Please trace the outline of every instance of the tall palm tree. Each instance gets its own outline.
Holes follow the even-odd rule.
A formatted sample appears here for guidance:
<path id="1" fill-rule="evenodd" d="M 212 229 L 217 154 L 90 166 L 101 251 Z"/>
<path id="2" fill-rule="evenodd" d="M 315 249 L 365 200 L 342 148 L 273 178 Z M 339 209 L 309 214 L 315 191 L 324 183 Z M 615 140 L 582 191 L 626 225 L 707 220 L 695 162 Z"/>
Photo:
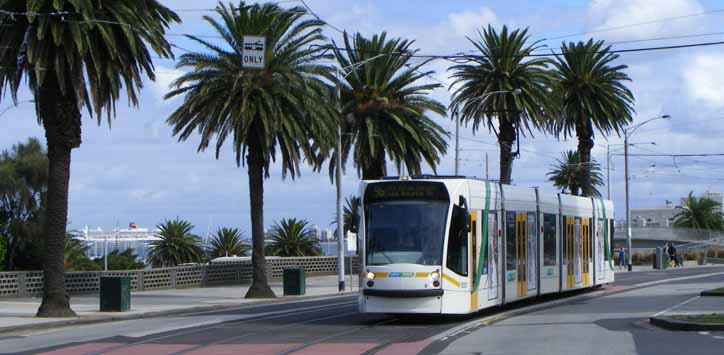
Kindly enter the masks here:
<path id="1" fill-rule="evenodd" d="M 34 99 L 38 121 L 45 129 L 49 157 L 47 216 L 44 228 L 45 239 L 45 254 L 43 259 L 44 283 L 43 300 L 36 315 L 46 317 L 64 317 L 75 316 L 64 288 L 63 252 L 67 220 L 71 151 L 81 145 L 81 110 L 84 106 L 90 115 L 95 114 L 100 125 L 104 112 L 109 122 L 115 114 L 115 103 L 122 95 L 133 105 L 137 105 L 137 92 L 141 88 L 144 76 L 154 80 L 151 52 L 166 58 L 173 56 L 170 45 L 163 36 L 170 22 L 181 21 L 176 14 L 154 0 L 99 0 L 89 1 L 67 0 L 1 0 L 0 9 L 5 13 L 0 31 L 0 97 L 10 94 L 15 103 L 21 85 L 27 84 Z"/>
<path id="2" fill-rule="evenodd" d="M 590 170 L 591 180 L 592 186 L 587 189 L 593 192 L 593 196 L 600 197 L 600 193 L 596 187 L 603 185 L 603 179 L 600 166 L 594 159 L 588 164 L 582 164 L 578 152 L 574 151 L 567 151 L 562 154 L 562 159 L 558 160 L 556 165 L 547 174 L 555 187 L 560 188 L 564 193 L 567 188 L 570 194 L 574 195 L 578 195 L 583 183 L 583 175 Z"/>
<path id="3" fill-rule="evenodd" d="M 178 219 L 168 220 L 156 226 L 159 232 L 156 236 L 160 239 L 149 243 L 150 249 L 146 260 L 155 267 L 171 267 L 186 263 L 196 263 L 204 261 L 204 253 L 200 243 L 200 238 L 192 234 L 193 226 L 190 222 Z"/>
<path id="4" fill-rule="evenodd" d="M 237 228 L 230 228 L 224 227 L 218 229 L 210 242 L 208 253 L 210 258 L 229 256 L 244 256 L 250 249 L 250 248 L 243 238 L 243 233 Z"/>
<path id="5" fill-rule="evenodd" d="M 681 228 L 703 229 L 720 230 L 724 230 L 724 215 L 721 210 L 722 204 L 705 197 L 698 198 L 694 196 L 692 190 L 689 194 L 685 204 L 674 217 L 674 226 Z"/>
<path id="6" fill-rule="evenodd" d="M 188 53 L 181 56 L 177 67 L 193 69 L 173 82 L 174 89 L 165 97 L 184 96 L 184 102 L 167 119 L 182 142 L 196 132 L 202 136 L 197 150 L 204 151 L 214 139 L 217 158 L 227 138 L 231 138 L 238 165 L 245 158 L 249 179 L 252 248 L 253 280 L 246 297 L 275 297 L 266 279 L 264 249 L 263 196 L 263 179 L 269 176 L 270 163 L 280 157 L 283 178 L 289 175 L 293 178 L 298 174 L 302 160 L 318 162 L 317 153 L 325 153 L 334 140 L 337 122 L 333 104 L 330 100 L 330 89 L 320 77 L 329 73 L 330 68 L 319 64 L 319 59 L 326 58 L 322 47 L 313 45 L 323 43 L 321 21 L 304 19 L 305 9 L 300 7 L 284 9 L 275 4 L 263 4 L 247 5 L 241 2 L 237 5 L 219 5 L 216 10 L 218 17 L 203 17 L 223 39 L 223 44 L 215 44 L 194 36 L 187 37 L 203 46 L 204 51 Z M 266 36 L 266 66 L 263 70 L 242 68 L 243 36 L 253 34 Z"/>
<path id="7" fill-rule="evenodd" d="M 425 63 L 411 64 L 412 56 L 416 51 L 412 47 L 414 42 L 397 38 L 388 39 L 384 32 L 369 39 L 357 34 L 351 37 L 344 33 L 344 49 L 334 46 L 334 52 L 345 78 L 340 78 L 341 110 L 343 119 L 343 162 L 347 161 L 349 154 L 353 149 L 353 160 L 362 179 L 374 179 L 386 175 L 386 162 L 388 157 L 395 162 L 399 172 L 403 163 L 410 175 L 420 175 L 423 160 L 435 171 L 441 156 L 445 154 L 447 146 L 445 130 L 428 115 L 432 113 L 444 116 L 446 112 L 445 107 L 437 101 L 428 97 L 430 91 L 442 86 L 438 84 L 425 84 L 421 82 L 424 77 L 434 72 L 420 70 Z M 333 175 L 337 157 L 335 153 L 330 163 L 330 177 Z"/>
<path id="8" fill-rule="evenodd" d="M 454 92 L 450 105 L 454 118 L 466 123 L 472 122 L 472 129 L 475 133 L 483 122 L 496 136 L 500 149 L 500 182 L 506 184 L 511 183 L 512 167 L 514 156 L 512 150 L 522 127 L 523 133 L 542 127 L 546 118 L 546 108 L 550 102 L 548 92 L 551 78 L 547 67 L 550 61 L 544 57 L 528 58 L 527 56 L 540 47 L 539 42 L 529 43 L 528 29 L 509 31 L 505 25 L 499 33 L 492 26 L 488 26 L 480 35 L 479 41 L 468 38 L 479 53 L 470 57 L 471 63 L 455 65 L 451 67 L 453 82 L 452 86 L 459 86 Z"/>
<path id="9" fill-rule="evenodd" d="M 321 254 L 316 234 L 307 220 L 302 220 L 294 218 L 287 219 L 283 218 L 279 223 L 274 223 L 270 232 L 271 243 L 268 248 L 271 254 L 277 256 L 289 257 L 316 256 Z"/>
<path id="10" fill-rule="evenodd" d="M 628 66 L 614 63 L 619 56 L 610 52 L 610 46 L 606 46 L 603 41 L 591 41 L 565 44 L 561 46 L 561 54 L 556 56 L 553 73 L 555 79 L 554 94 L 556 101 L 556 119 L 551 121 L 550 129 L 555 135 L 572 136 L 574 130 L 578 140 L 578 151 L 582 164 L 591 163 L 591 151 L 594 146 L 594 131 L 598 130 L 604 137 L 612 132 L 619 134 L 632 120 L 634 96 L 624 83 L 631 80 L 624 71 Z M 585 173 L 582 182 L 582 195 L 592 196 L 591 173 Z"/>

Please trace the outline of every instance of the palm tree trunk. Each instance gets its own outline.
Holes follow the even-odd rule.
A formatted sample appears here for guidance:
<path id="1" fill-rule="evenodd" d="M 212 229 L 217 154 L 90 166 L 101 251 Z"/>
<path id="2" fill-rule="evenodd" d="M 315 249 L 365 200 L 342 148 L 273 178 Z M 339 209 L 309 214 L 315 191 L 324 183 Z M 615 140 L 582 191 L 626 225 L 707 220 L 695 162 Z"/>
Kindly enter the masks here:
<path id="1" fill-rule="evenodd" d="M 386 175 L 386 163 L 385 152 L 380 146 L 377 150 L 376 156 L 369 159 L 371 159 L 366 166 L 363 166 L 362 171 L 362 179 L 367 180 L 380 179 Z"/>
<path id="2" fill-rule="evenodd" d="M 36 97 L 38 103 L 39 115 L 44 126 L 47 143 L 47 151 L 49 164 L 46 218 L 44 224 L 44 233 L 45 237 L 43 265 L 44 277 L 44 286 L 43 299 L 37 313 L 37 317 L 73 317 L 77 315 L 70 307 L 69 298 L 65 290 L 64 253 L 68 207 L 68 197 L 71 156 L 71 150 L 79 146 L 81 142 L 81 116 L 72 90 L 68 90 L 66 96 L 62 95 L 57 81 L 53 72 L 47 72 L 45 80 Z"/>
<path id="3" fill-rule="evenodd" d="M 501 116 L 499 126 L 499 134 L 500 158 L 500 182 L 503 184 L 510 184 L 511 182 L 513 159 L 512 152 L 512 148 L 515 141 L 515 129 L 513 123 L 509 120 L 502 117 Z"/>
<path id="4" fill-rule="evenodd" d="M 577 147 L 580 158 L 581 167 L 582 171 L 580 185 L 582 196 L 593 196 L 590 164 L 591 160 L 591 151 L 594 145 L 594 142 L 592 138 L 592 133 L 588 128 L 581 125 L 576 130 L 578 137 L 578 147 Z"/>
<path id="5" fill-rule="evenodd" d="M 252 283 L 244 298 L 274 298 L 275 294 L 269 286 L 267 278 L 265 256 L 263 210 L 263 186 L 264 162 L 260 150 L 260 143 L 253 137 L 251 141 L 247 147 L 248 151 L 247 160 L 248 168 L 252 233 L 252 266 L 253 270 L 252 279 Z"/>

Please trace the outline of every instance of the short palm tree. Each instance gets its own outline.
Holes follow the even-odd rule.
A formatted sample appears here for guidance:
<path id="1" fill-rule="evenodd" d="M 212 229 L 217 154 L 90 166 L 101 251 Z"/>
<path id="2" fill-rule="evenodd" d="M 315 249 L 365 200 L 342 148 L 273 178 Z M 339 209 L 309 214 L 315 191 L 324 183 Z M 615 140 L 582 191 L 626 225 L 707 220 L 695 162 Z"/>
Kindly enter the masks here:
<path id="1" fill-rule="evenodd" d="M 160 240 L 155 240 L 149 244 L 150 249 L 146 261 L 154 267 L 172 267 L 186 263 L 198 263 L 204 261 L 204 253 L 200 243 L 200 238 L 192 234 L 193 226 L 190 222 L 178 219 L 168 220 L 156 226 L 159 232 L 156 236 Z"/>
<path id="2" fill-rule="evenodd" d="M 87 257 L 88 246 L 84 245 L 82 241 L 67 233 L 64 244 L 64 269 L 68 271 L 84 271 L 97 269 L 97 267 L 92 260 Z"/>
<path id="3" fill-rule="evenodd" d="M 632 120 L 634 98 L 632 92 L 623 84 L 631 79 L 623 72 L 628 66 L 614 63 L 619 56 L 610 52 L 610 46 L 606 46 L 603 41 L 591 41 L 563 44 L 561 48 L 561 54 L 556 56 L 553 73 L 555 81 L 554 90 L 556 118 L 550 122 L 550 130 L 554 135 L 572 136 L 574 131 L 578 140 L 578 151 L 582 164 L 591 163 L 591 151 L 594 146 L 594 131 L 596 130 L 605 136 L 613 132 L 619 134 Z M 590 173 L 585 173 L 582 182 L 582 195 L 590 197 L 593 193 Z"/>
<path id="4" fill-rule="evenodd" d="M 589 187 L 587 190 L 592 191 L 592 196 L 600 197 L 600 193 L 596 187 L 604 185 L 600 165 L 594 160 L 587 164 L 581 163 L 579 154 L 575 151 L 567 151 L 562 154 L 562 159 L 558 160 L 556 165 L 547 174 L 555 187 L 560 188 L 564 193 L 568 188 L 568 192 L 573 195 L 578 195 L 580 190 L 583 186 L 583 174 L 590 173 L 591 177 L 590 181 L 593 186 Z"/>
<path id="5" fill-rule="evenodd" d="M 316 234 L 307 220 L 302 220 L 294 218 L 287 219 L 283 218 L 279 223 L 275 223 L 271 228 L 270 235 L 271 243 L 268 248 L 271 254 L 276 256 L 289 257 L 316 256 L 321 254 Z"/>
<path id="6" fill-rule="evenodd" d="M 38 121 L 44 127 L 49 159 L 47 217 L 45 224 L 44 286 L 43 299 L 37 315 L 44 317 L 74 317 L 64 286 L 63 253 L 67 221 L 71 150 L 81 145 L 81 110 L 85 107 L 90 115 L 95 114 L 99 123 L 104 115 L 109 119 L 115 115 L 115 102 L 124 96 L 133 105 L 137 105 L 137 94 L 142 85 L 144 76 L 154 80 L 152 54 L 172 58 L 171 46 L 163 37 L 170 22 L 180 22 L 179 16 L 155 0 L 97 0 L 89 1 L 67 0 L 2 0 L 0 4 L 3 15 L 3 23 L 0 27 L 0 97 L 11 96 L 15 103 L 21 86 L 27 84 L 34 99 Z"/>
<path id="7" fill-rule="evenodd" d="M 210 43 L 199 37 L 187 36 L 204 47 L 204 51 L 187 53 L 181 56 L 177 67 L 192 69 L 174 82 L 167 98 L 183 96 L 185 101 L 167 118 L 175 134 L 183 142 L 197 132 L 202 136 L 197 150 L 203 151 L 215 140 L 214 148 L 218 157 L 225 142 L 231 139 L 238 164 L 245 160 L 248 172 L 252 237 L 252 257 L 253 271 L 252 284 L 247 293 L 246 298 L 275 297 L 266 277 L 264 251 L 263 194 L 264 178 L 269 176 L 269 166 L 279 157 L 283 176 L 295 177 L 300 172 L 300 164 L 303 160 L 316 164 L 319 160 L 317 153 L 326 154 L 326 150 L 334 140 L 337 123 L 334 105 L 330 100 L 331 89 L 320 77 L 329 73 L 330 68 L 319 64 L 319 59 L 326 58 L 323 47 L 313 45 L 323 43 L 322 21 L 304 19 L 305 9 L 300 7 L 284 9 L 275 4 L 263 4 L 247 5 L 242 2 L 236 5 L 219 5 L 216 10 L 217 17 L 203 17 L 224 40 L 220 43 Z M 252 35 L 266 35 L 266 66 L 263 70 L 242 68 L 243 36 Z"/>
<path id="8" fill-rule="evenodd" d="M 243 237 L 243 233 L 237 228 L 232 228 L 222 227 L 217 230 L 210 242 L 208 250 L 208 254 L 210 258 L 229 256 L 244 256 L 250 249 L 249 245 L 246 242 Z"/>
<path id="9" fill-rule="evenodd" d="M 353 195 L 345 198 L 345 203 L 343 207 L 343 220 L 344 232 L 355 230 L 359 219 L 358 210 L 360 203 L 360 198 Z M 337 223 L 336 213 L 335 213 L 331 222 L 332 225 L 336 225 Z M 336 236 L 336 230 L 335 233 Z"/>
<path id="10" fill-rule="evenodd" d="M 722 214 L 722 204 L 711 199 L 704 197 L 698 198 L 694 196 L 693 191 L 689 193 L 686 203 L 674 217 L 674 226 L 680 228 L 704 229 L 715 230 L 724 230 L 724 214 Z"/>
<path id="11" fill-rule="evenodd" d="M 370 39 L 357 34 L 352 37 L 344 34 L 344 48 L 333 47 L 344 78 L 340 78 L 343 125 L 343 163 L 352 151 L 354 164 L 363 179 L 375 179 L 386 175 L 387 156 L 396 164 L 397 170 L 401 172 L 403 163 L 410 175 L 420 175 L 423 160 L 435 171 L 441 156 L 445 154 L 447 132 L 430 117 L 430 113 L 444 116 L 447 112 L 442 104 L 428 96 L 431 90 L 438 88 L 440 84 L 425 84 L 421 81 L 433 71 L 420 71 L 424 63 L 412 64 L 414 50 L 412 46 L 414 42 L 397 38 L 388 39 L 385 32 Z M 330 176 L 332 176 L 337 157 L 335 152 L 330 164 Z"/>
<path id="12" fill-rule="evenodd" d="M 528 29 L 509 31 L 505 25 L 499 33 L 492 26 L 488 26 L 480 35 L 479 41 L 468 38 L 479 53 L 470 57 L 471 63 L 455 65 L 451 67 L 453 82 L 452 86 L 459 86 L 453 93 L 450 105 L 453 118 L 465 123 L 472 122 L 472 129 L 475 133 L 481 124 L 485 124 L 489 130 L 495 133 L 500 149 L 500 183 L 510 184 L 514 155 L 512 150 L 521 130 L 531 132 L 533 128 L 543 127 L 546 119 L 547 107 L 550 101 L 548 92 L 551 78 L 547 68 L 550 61 L 542 57 L 530 58 L 526 57 L 540 47 L 539 42 L 529 43 Z"/>

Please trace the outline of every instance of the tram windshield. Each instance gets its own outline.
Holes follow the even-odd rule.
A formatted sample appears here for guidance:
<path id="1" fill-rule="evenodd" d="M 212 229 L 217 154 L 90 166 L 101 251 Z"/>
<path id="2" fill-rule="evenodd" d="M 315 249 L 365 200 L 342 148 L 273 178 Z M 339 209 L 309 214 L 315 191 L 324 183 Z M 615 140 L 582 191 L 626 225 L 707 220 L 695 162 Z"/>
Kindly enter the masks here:
<path id="1" fill-rule="evenodd" d="M 367 219 L 367 228 L 366 265 L 381 265 L 397 263 L 405 263 L 427 265 L 441 265 L 443 241 L 449 203 L 444 201 L 401 200 L 403 201 L 388 201 L 369 204 L 366 209 Z"/>

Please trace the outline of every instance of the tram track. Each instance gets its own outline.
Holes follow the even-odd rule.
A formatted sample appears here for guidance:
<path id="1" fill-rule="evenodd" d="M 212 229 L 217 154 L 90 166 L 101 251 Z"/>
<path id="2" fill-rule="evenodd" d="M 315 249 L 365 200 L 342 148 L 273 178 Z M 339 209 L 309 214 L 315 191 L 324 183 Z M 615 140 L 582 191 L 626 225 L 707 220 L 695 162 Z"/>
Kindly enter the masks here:
<path id="1" fill-rule="evenodd" d="M 303 309 L 292 309 L 275 312 L 272 314 L 267 314 L 256 317 L 252 317 L 237 321 L 232 321 L 222 322 L 215 326 L 199 328 L 199 327 L 184 331 L 170 331 L 163 335 L 159 336 L 154 336 L 141 340 L 124 344 L 94 352 L 88 353 L 83 355 L 100 355 L 120 350 L 128 349 L 138 345 L 153 343 L 178 337 L 187 336 L 204 332 L 211 332 L 215 330 L 262 321 L 287 318 L 316 312 L 341 309 L 356 305 L 356 301 L 342 302 L 329 305 L 324 305 L 308 307 Z M 358 312 L 353 312 L 339 313 L 332 315 L 327 315 L 298 322 L 289 323 L 282 326 L 276 326 L 275 329 L 287 328 L 302 323 L 308 323 L 328 319 L 349 316 Z M 240 334 L 233 337 L 220 339 L 218 342 L 227 342 L 240 339 L 259 332 L 259 331 Z M 186 349 L 177 353 L 180 354 L 193 350 L 191 349 Z M 207 343 L 202 346 L 207 346 Z"/>

